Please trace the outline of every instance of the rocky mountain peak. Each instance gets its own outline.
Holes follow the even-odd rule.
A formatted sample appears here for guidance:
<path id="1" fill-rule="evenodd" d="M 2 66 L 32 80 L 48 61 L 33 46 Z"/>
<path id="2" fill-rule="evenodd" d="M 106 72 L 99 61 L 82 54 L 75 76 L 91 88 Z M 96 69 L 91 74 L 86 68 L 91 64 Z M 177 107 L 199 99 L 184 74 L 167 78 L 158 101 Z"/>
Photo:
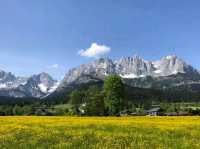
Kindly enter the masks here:
<path id="1" fill-rule="evenodd" d="M 132 58 L 131 56 L 132 59 L 136 61 L 140 61 L 144 59 L 143 58 L 136 54 L 135 55 L 134 54 Z"/>
<path id="2" fill-rule="evenodd" d="M 157 61 L 149 61 L 145 60 L 139 56 L 137 55 L 132 56 L 134 57 L 124 57 L 114 62 L 110 59 L 106 58 L 102 58 L 94 61 L 88 64 L 85 64 L 78 67 L 70 70 L 66 75 L 63 81 L 63 82 L 68 83 L 75 81 L 78 78 L 83 75 L 89 75 L 98 78 L 102 79 L 106 76 L 110 74 L 117 74 L 124 78 L 137 78 L 149 76 L 156 77 L 163 76 L 167 76 L 179 73 L 185 73 L 189 71 L 191 71 L 191 66 L 187 65 L 183 60 L 174 55 L 167 56 Z"/>
<path id="3" fill-rule="evenodd" d="M 52 78 L 48 73 L 43 72 L 35 76 L 38 77 L 38 81 L 43 84 L 47 86 L 51 86 L 56 82 L 58 82 Z"/>
<path id="4" fill-rule="evenodd" d="M 48 93 L 52 91 L 55 87 L 56 85 L 57 87 L 57 81 L 53 79 L 50 75 L 44 72 L 41 73 L 36 75 L 34 75 L 28 79 L 27 83 L 25 87 L 27 90 L 28 88 L 29 94 L 30 94 L 35 97 L 39 97 L 43 96 Z"/>
<path id="5" fill-rule="evenodd" d="M 35 97 L 39 97 L 43 96 L 48 93 L 54 91 L 55 89 L 58 85 L 57 81 L 53 79 L 50 75 L 44 72 L 37 75 L 34 75 L 30 77 L 18 77 L 9 72 L 6 72 L 2 70 L 0 72 L 0 95 L 3 96 L 26 97 L 25 96 Z"/>
<path id="6" fill-rule="evenodd" d="M 174 55 L 170 55 L 172 56 L 168 56 L 164 57 L 160 60 L 153 62 L 155 68 L 156 68 L 155 72 L 156 76 L 166 76 L 179 73 L 185 73 L 185 69 L 187 69 L 188 65 L 181 59 Z"/>
<path id="7" fill-rule="evenodd" d="M 116 62 L 116 70 L 117 74 L 121 75 L 123 77 L 127 78 L 131 77 L 133 78 L 140 77 L 144 76 L 149 75 L 152 73 L 153 69 L 152 63 L 147 61 L 146 61 L 139 56 L 138 55 L 134 55 L 136 56 L 130 57 L 121 58 L 120 60 Z"/>
<path id="8" fill-rule="evenodd" d="M 0 89 L 16 88 L 17 87 L 22 84 L 25 84 L 27 80 L 27 78 L 23 77 L 17 77 L 13 74 L 10 72 L 6 72 L 2 70 L 0 72 Z"/>
<path id="9" fill-rule="evenodd" d="M 162 58 L 169 59 L 170 60 L 171 59 L 175 59 L 179 58 L 175 55 L 169 55 L 165 57 Z"/>

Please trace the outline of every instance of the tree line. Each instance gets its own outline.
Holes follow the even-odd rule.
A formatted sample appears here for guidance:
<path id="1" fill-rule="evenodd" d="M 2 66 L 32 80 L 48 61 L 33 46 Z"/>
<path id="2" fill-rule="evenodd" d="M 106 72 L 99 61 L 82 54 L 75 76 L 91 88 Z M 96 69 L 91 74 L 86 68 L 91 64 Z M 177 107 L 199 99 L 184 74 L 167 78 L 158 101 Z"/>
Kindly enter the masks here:
<path id="1" fill-rule="evenodd" d="M 75 90 L 71 92 L 70 97 L 70 103 L 74 106 L 74 110 L 76 114 L 84 113 L 85 115 L 92 116 L 114 115 L 118 115 L 120 111 L 124 108 L 125 108 L 125 90 L 124 85 L 120 77 L 116 75 L 112 75 L 108 77 L 107 77 L 105 81 L 104 82 L 103 89 L 102 89 L 97 86 L 90 86 L 88 90 L 84 91 Z"/>
<path id="2" fill-rule="evenodd" d="M 200 92 L 191 92 L 187 90 L 166 89 L 164 90 L 152 89 L 138 88 L 129 86 L 124 84 L 120 76 L 114 75 L 109 75 L 104 81 L 96 83 L 88 83 L 78 87 L 74 87 L 73 90 L 67 91 L 65 93 L 61 94 L 55 98 L 49 99 L 22 98 L 0 97 L 0 115 L 65 115 L 77 115 L 100 116 L 110 116 L 119 115 L 123 111 L 129 111 L 133 113 L 143 114 L 145 110 L 152 108 L 152 105 L 164 105 L 162 107 L 163 111 L 168 112 L 175 112 L 180 111 L 184 109 L 176 108 L 179 106 L 174 107 L 175 103 L 183 103 L 181 107 L 184 107 L 184 103 L 195 103 L 192 107 L 199 104 L 200 98 Z M 187 112 L 195 114 L 200 113 L 199 108 L 195 109 L 188 107 Z M 61 108 L 55 105 L 62 105 L 67 104 L 71 106 Z"/>

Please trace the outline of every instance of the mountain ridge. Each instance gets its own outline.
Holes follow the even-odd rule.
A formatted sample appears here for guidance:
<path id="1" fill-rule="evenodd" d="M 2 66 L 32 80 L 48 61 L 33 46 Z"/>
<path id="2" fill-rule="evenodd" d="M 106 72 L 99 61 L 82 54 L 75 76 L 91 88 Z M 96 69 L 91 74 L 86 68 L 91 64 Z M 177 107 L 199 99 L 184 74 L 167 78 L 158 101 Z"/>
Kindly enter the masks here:
<path id="1" fill-rule="evenodd" d="M 155 61 L 147 61 L 136 55 L 137 56 L 131 57 L 124 57 L 118 60 L 113 61 L 112 59 L 106 58 L 101 58 L 91 62 L 87 64 L 83 64 L 75 68 L 69 70 L 66 74 L 64 78 L 61 82 L 58 88 L 61 88 L 66 85 L 74 81 L 78 78 L 84 75 L 90 75 L 99 79 L 105 80 L 104 79 L 105 77 L 111 74 L 116 74 L 120 76 L 124 79 L 133 79 L 131 80 L 138 79 L 148 77 L 156 78 L 161 77 L 165 77 L 173 75 L 176 75 L 180 73 L 183 74 L 200 75 L 197 69 L 194 68 L 190 65 L 189 65 L 181 59 L 174 55 L 164 57 L 159 60 Z"/>
<path id="2" fill-rule="evenodd" d="M 8 72 L 8 73 L 2 70 L 0 72 L 0 96 L 20 97 L 35 97 L 39 98 L 46 95 L 46 94 L 54 91 L 56 84 L 57 86 L 57 81 L 53 79 L 50 75 L 44 72 L 41 73 L 36 75 L 33 75 L 29 77 L 22 77 L 16 76 L 10 72 Z"/>
<path id="3" fill-rule="evenodd" d="M 44 98 L 49 96 L 55 92 L 58 93 L 62 90 L 63 91 L 67 88 L 75 88 L 76 85 L 85 84 L 101 80 L 102 81 L 109 75 L 116 74 L 122 77 L 123 82 L 127 85 L 134 87 L 163 89 L 176 87 L 180 88 L 187 87 L 196 90 L 200 88 L 200 75 L 199 71 L 175 55 L 167 56 L 155 61 L 149 61 L 145 60 L 136 54 L 135 56 L 131 57 L 123 57 L 118 60 L 113 60 L 109 58 L 100 58 L 93 61 L 89 63 L 78 66 L 69 70 L 61 82 L 54 80 L 48 73 L 42 72 L 42 73 L 25 78 L 26 77 L 17 77 L 10 72 L 0 71 L 0 96 L 21 97 L 29 97 Z"/>

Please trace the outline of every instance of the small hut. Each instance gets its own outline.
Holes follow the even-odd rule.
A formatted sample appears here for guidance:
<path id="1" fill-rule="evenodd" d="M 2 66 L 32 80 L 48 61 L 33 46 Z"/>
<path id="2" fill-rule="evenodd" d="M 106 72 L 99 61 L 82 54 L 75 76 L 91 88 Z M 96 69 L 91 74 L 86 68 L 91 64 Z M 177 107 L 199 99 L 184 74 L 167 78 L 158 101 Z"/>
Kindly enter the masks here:
<path id="1" fill-rule="evenodd" d="M 153 108 L 151 109 L 146 111 L 147 115 L 150 116 L 158 116 L 160 111 L 160 107 L 155 107 L 157 108 Z"/>

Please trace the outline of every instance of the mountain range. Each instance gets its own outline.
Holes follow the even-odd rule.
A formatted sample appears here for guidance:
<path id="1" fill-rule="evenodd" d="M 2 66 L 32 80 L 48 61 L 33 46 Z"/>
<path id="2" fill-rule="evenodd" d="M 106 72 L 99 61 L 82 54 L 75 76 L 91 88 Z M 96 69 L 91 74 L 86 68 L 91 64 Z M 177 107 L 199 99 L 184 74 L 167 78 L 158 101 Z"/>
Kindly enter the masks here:
<path id="1" fill-rule="evenodd" d="M 114 74 L 121 76 L 125 84 L 133 87 L 162 89 L 171 88 L 181 89 L 186 88 L 190 89 L 192 91 L 200 91 L 200 75 L 199 71 L 188 64 L 185 61 L 174 55 L 164 57 L 159 60 L 155 61 L 148 61 L 136 55 L 132 57 L 124 57 L 118 60 L 114 60 L 107 58 L 101 58 L 93 61 L 87 64 L 84 64 L 72 69 L 67 72 L 63 80 L 59 83 L 55 80 L 47 73 L 43 73 L 26 78 L 24 77 L 17 77 L 11 73 L 8 73 L 4 71 L 0 71 L 0 96 L 23 97 L 32 97 L 41 98 L 50 96 L 56 93 L 63 92 L 74 89 L 77 85 L 86 84 L 91 82 L 95 82 L 102 81 L 109 75 Z"/>
<path id="2" fill-rule="evenodd" d="M 147 61 L 136 55 L 132 57 L 127 57 L 114 61 L 108 58 L 101 58 L 92 62 L 88 64 L 84 64 L 76 68 L 70 70 L 65 76 L 56 90 L 61 90 L 69 85 L 77 82 L 81 83 L 88 82 L 90 78 L 104 80 L 106 76 L 112 74 L 116 74 L 122 77 L 123 81 L 127 84 L 134 87 L 151 88 L 155 87 L 160 89 L 161 88 L 166 88 L 175 86 L 196 84 L 200 84 L 200 74 L 198 70 L 189 65 L 181 59 L 174 55 L 170 56 L 164 57 L 160 60 L 154 61 Z"/>
<path id="3" fill-rule="evenodd" d="M 34 97 L 39 98 L 54 91 L 56 88 L 58 84 L 58 82 L 52 78 L 49 74 L 45 73 L 44 72 L 37 75 L 33 75 L 33 76 L 27 78 L 25 77 L 17 77 L 11 73 L 10 72 L 8 73 L 2 70 L 0 72 L 0 96 L 22 97 Z"/>

